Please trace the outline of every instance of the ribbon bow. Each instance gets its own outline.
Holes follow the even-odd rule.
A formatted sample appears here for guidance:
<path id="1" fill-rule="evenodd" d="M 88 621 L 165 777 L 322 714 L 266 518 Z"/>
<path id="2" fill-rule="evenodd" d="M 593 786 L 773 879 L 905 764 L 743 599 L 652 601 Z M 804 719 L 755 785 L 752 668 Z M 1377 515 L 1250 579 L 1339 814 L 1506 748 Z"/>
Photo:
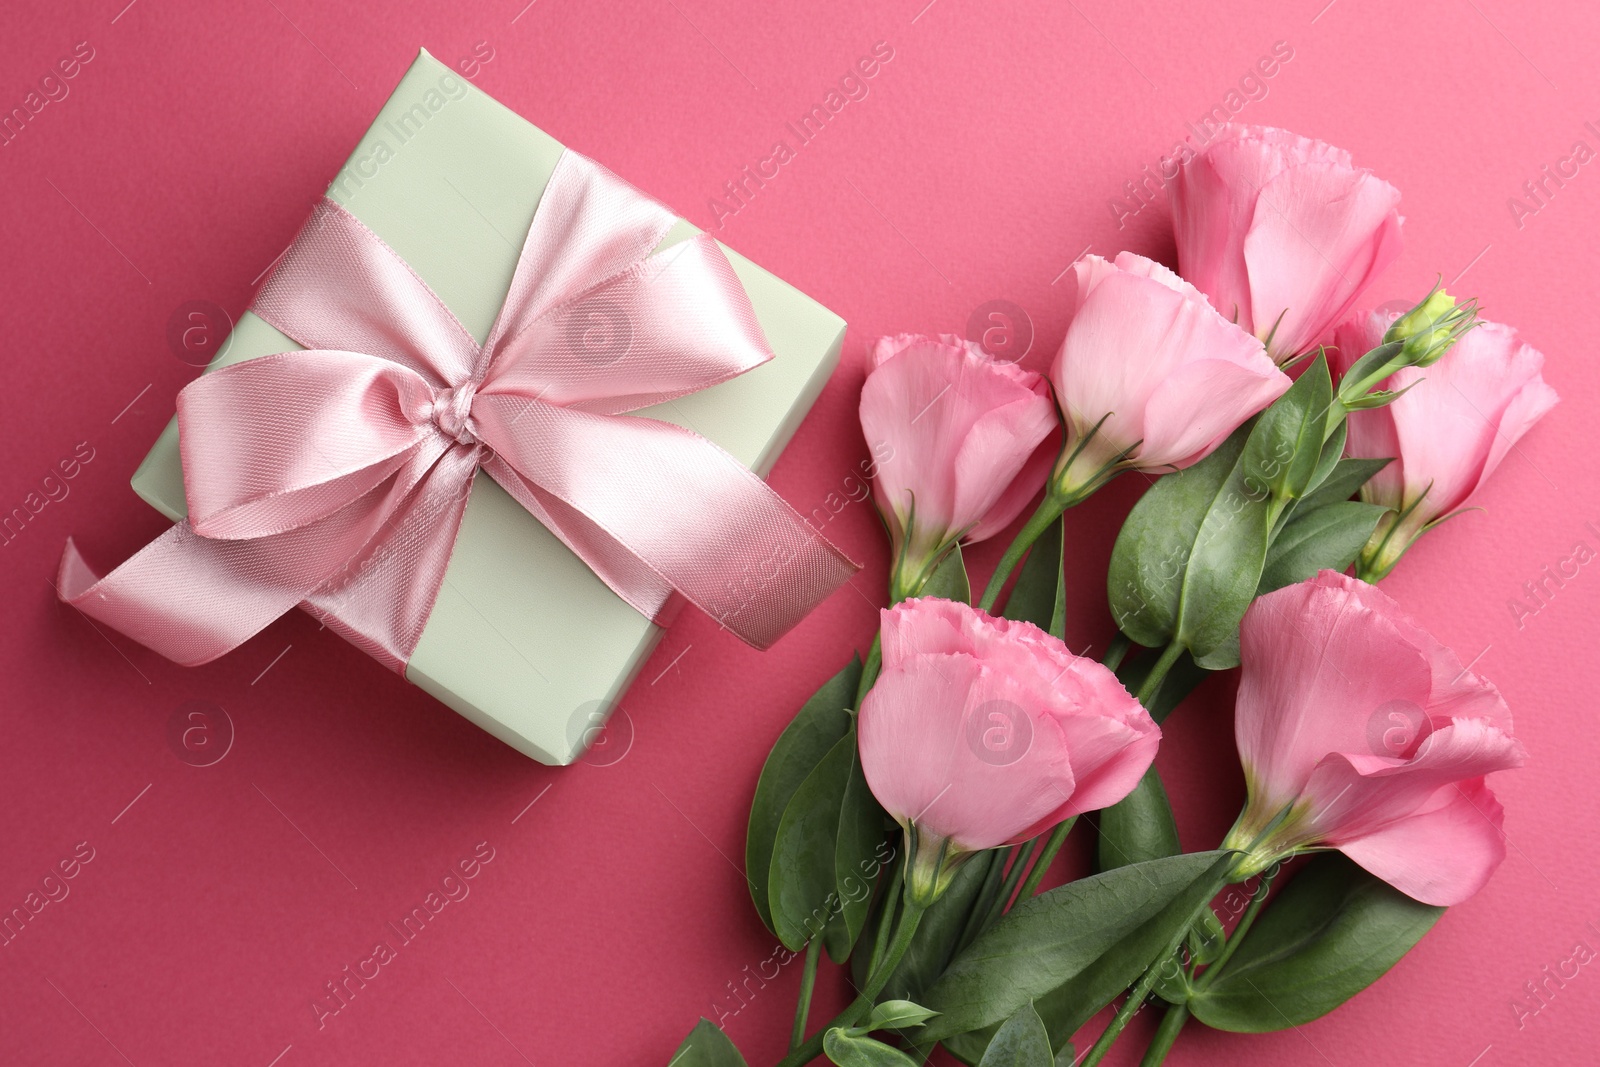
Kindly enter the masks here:
<path id="1" fill-rule="evenodd" d="M 499 315 L 481 346 L 395 251 L 338 204 L 324 199 L 259 294 L 253 311 L 306 349 L 252 359 L 203 375 L 179 393 L 177 410 L 189 517 L 98 581 L 69 541 L 60 566 L 61 598 L 181 664 L 202 664 L 234 648 L 298 604 L 398 671 L 405 669 L 442 582 L 476 473 L 480 466 L 637 610 L 657 620 L 676 590 L 753 646 L 766 648 L 847 578 L 856 567 L 750 471 L 712 442 L 672 424 L 624 413 L 710 387 L 773 358 L 747 298 L 715 240 L 702 234 L 653 255 L 675 216 L 587 158 L 569 151 L 561 157 L 540 202 Z"/>

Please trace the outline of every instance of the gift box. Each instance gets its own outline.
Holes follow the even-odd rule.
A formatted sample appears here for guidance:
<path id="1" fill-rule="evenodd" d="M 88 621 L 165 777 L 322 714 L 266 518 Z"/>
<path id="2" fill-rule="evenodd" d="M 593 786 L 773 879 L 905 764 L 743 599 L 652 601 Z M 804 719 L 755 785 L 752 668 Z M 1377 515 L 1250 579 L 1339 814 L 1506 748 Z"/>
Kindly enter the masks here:
<path id="1" fill-rule="evenodd" d="M 593 741 L 664 631 L 618 595 L 572 551 L 481 469 L 473 477 L 472 490 L 439 592 L 403 676 L 501 740 L 543 764 L 570 764 Z M 492 327 L 518 264 L 519 250 L 564 147 L 422 51 L 326 193 L 403 258 L 481 345 Z M 694 430 L 764 477 L 820 392 L 839 357 L 845 324 L 838 316 L 736 253 L 723 248 L 775 359 L 707 388 L 633 413 Z M 136 493 L 176 522 L 186 513 L 178 423 L 174 418 L 131 480 Z M 206 371 L 304 347 L 247 311 Z M 699 232 L 680 218 L 657 248 L 665 249 Z"/>

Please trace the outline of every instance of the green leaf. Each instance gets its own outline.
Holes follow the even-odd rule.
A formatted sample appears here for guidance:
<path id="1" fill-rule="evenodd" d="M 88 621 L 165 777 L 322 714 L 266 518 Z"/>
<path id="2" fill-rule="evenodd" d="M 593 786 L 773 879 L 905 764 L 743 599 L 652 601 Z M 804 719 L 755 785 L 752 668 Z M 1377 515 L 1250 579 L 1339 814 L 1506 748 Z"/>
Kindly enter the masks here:
<path id="1" fill-rule="evenodd" d="M 987 862 L 988 871 L 981 888 L 969 909 L 967 923 L 945 963 L 974 940 L 987 925 L 1000 905 L 1000 896 L 1004 888 L 1008 867 L 1021 857 L 1020 849 L 1014 855 L 1010 848 L 997 848 L 981 854 L 972 862 Z"/>
<path id="2" fill-rule="evenodd" d="M 1346 444 L 1348 435 L 1348 422 L 1335 406 L 1330 415 L 1338 419 L 1335 429 L 1323 444 L 1321 454 L 1315 471 L 1305 491 L 1301 496 L 1301 500 L 1316 492 L 1336 470 Z"/>
<path id="3" fill-rule="evenodd" d="M 1189 860 L 1187 870 L 1194 873 L 1186 883 L 1162 891 L 1167 901 L 1149 920 L 1137 924 L 1075 975 L 1036 1000 L 1035 1006 L 1055 1043 L 1064 1042 L 1124 990 L 1134 984 L 1218 891 L 1226 870 L 1233 861 L 1233 853 L 1213 852 L 1180 856 L 1119 869 L 1114 874 Z M 1176 964 L 1176 957 L 1170 957 L 1167 966 Z"/>
<path id="4" fill-rule="evenodd" d="M 1001 1022 L 1029 1002 L 1061 987 L 1150 920 L 1217 861 L 1219 853 L 1203 853 L 1161 859 L 1125 867 L 1066 884 L 1019 903 L 957 956 L 920 1001 L 942 1013 L 918 1035 L 919 1040 L 934 1040 Z M 1158 949 L 1152 949 L 1138 969 L 1148 964 Z"/>
<path id="5" fill-rule="evenodd" d="M 769 930 L 776 931 L 769 901 L 769 878 L 774 842 L 785 809 L 802 782 L 850 727 L 851 717 L 848 710 L 853 704 L 862 669 L 859 657 L 855 658 L 823 686 L 803 706 L 776 741 L 764 765 L 754 794 L 748 828 L 745 861 L 747 881 L 758 913 Z"/>
<path id="6" fill-rule="evenodd" d="M 866 1031 L 890 1029 L 902 1029 L 920 1026 L 938 1013 L 909 1000 L 883 1001 L 874 1007 L 865 1026 Z"/>
<path id="7" fill-rule="evenodd" d="M 785 809 L 774 842 L 770 874 L 769 897 L 775 933 L 790 951 L 799 951 L 811 937 L 821 934 L 831 921 L 839 904 L 836 876 L 836 842 L 842 801 L 853 764 L 857 758 L 854 728 L 837 741 L 796 790 Z"/>
<path id="8" fill-rule="evenodd" d="M 1275 521 L 1270 540 L 1275 542 L 1286 524 L 1300 511 L 1312 510 L 1304 504 L 1306 499 L 1317 494 L 1320 488 L 1335 471 L 1346 443 L 1348 432 L 1348 423 L 1342 408 L 1334 404 L 1329 417 L 1337 419 L 1336 427 L 1322 447 L 1322 451 L 1315 470 L 1303 493 L 1282 510 Z"/>
<path id="9" fill-rule="evenodd" d="M 977 1067 L 1001 1024 L 992 1024 L 983 1028 L 949 1036 L 940 1042 L 940 1046 L 962 1063 Z"/>
<path id="10" fill-rule="evenodd" d="M 973 1067 L 977 1067 L 998 1030 L 998 1026 L 990 1026 L 985 1029 L 952 1036 L 941 1043 L 942 1047 L 959 1061 Z M 1053 1062 L 1054 1067 L 1076 1067 L 1077 1057 L 1073 1044 L 1069 1041 L 1057 1049 Z"/>
<path id="11" fill-rule="evenodd" d="M 1163 965 L 1158 972 L 1158 976 L 1151 988 L 1151 994 L 1171 1004 L 1186 1004 L 1191 993 L 1192 985 L 1188 974 L 1184 967 L 1183 948 L 1174 953 L 1173 961 Z M 1191 930 L 1185 939 L 1186 943 L 1193 939 L 1195 931 Z"/>
<path id="12" fill-rule="evenodd" d="M 1364 459 L 1346 458 L 1338 460 L 1327 478 L 1301 501 L 1300 508 L 1308 510 L 1319 508 L 1328 504 L 1345 502 L 1351 499 L 1371 477 L 1390 463 L 1390 459 Z"/>
<path id="13" fill-rule="evenodd" d="M 1339 398 L 1347 410 L 1365 405 L 1358 403 L 1360 395 L 1357 389 L 1371 388 L 1405 363 L 1402 357 L 1404 341 L 1393 341 L 1381 344 L 1363 355 L 1342 374 Z"/>
<path id="14" fill-rule="evenodd" d="M 1325 568 L 1343 571 L 1353 562 L 1372 534 L 1378 522 L 1388 509 L 1381 506 L 1354 501 L 1345 501 L 1307 510 L 1301 506 L 1273 542 L 1258 585 L 1257 596 L 1310 578 Z"/>
<path id="15" fill-rule="evenodd" d="M 1323 465 L 1325 429 L 1333 409 L 1331 384 L 1325 359 L 1319 357 L 1282 397 L 1200 463 L 1159 480 L 1137 503 L 1118 536 L 1108 574 L 1108 596 L 1117 625 L 1134 641 L 1150 648 L 1175 642 L 1189 651 L 1198 665 L 1212 671 L 1238 665 L 1238 625 L 1256 590 L 1275 525 L 1312 484 Z"/>
<path id="16" fill-rule="evenodd" d="M 1382 977 L 1434 924 L 1446 909 L 1417 902 L 1334 852 L 1313 859 L 1265 909 L 1218 977 L 1203 991 L 1189 1000 L 1194 1017 L 1214 1028 L 1238 1032 L 1268 1032 L 1301 1025 L 1328 1013 Z"/>
<path id="17" fill-rule="evenodd" d="M 1045 531 L 1035 543 L 1024 561 L 1002 612 L 1006 618 L 1030 622 L 1047 632 L 1055 632 L 1052 628 L 1058 612 L 1058 592 L 1062 576 L 1062 519 L 1058 518 Z"/>
<path id="18" fill-rule="evenodd" d="M 1203 965 L 1209 964 L 1216 960 L 1226 946 L 1226 933 L 1220 920 L 1213 910 L 1207 909 L 1193 926 L 1186 940 L 1186 946 L 1191 962 Z"/>
<path id="19" fill-rule="evenodd" d="M 747 1067 L 745 1060 L 724 1032 L 707 1019 L 702 1017 L 669 1062 L 668 1067 Z"/>
<path id="20" fill-rule="evenodd" d="M 918 1067 L 917 1063 L 903 1052 L 867 1036 L 855 1034 L 843 1028 L 835 1027 L 824 1033 L 823 1048 L 829 1060 L 840 1067 Z"/>
<path id="21" fill-rule="evenodd" d="M 1135 506 L 1118 536 L 1108 573 L 1108 597 L 1117 624 L 1133 641 L 1148 647 L 1163 647 L 1175 640 L 1191 651 L 1197 663 L 1212 670 L 1237 664 L 1237 626 L 1254 592 L 1265 559 L 1273 513 L 1271 496 L 1258 484 L 1251 490 L 1242 458 L 1251 431 L 1245 426 L 1202 462 L 1159 480 Z"/>
<path id="22" fill-rule="evenodd" d="M 1324 432 L 1332 408 L 1332 388 L 1326 360 L 1321 354 L 1288 391 L 1258 417 L 1221 497 L 1223 505 L 1208 514 L 1184 580 L 1184 606 L 1176 636 L 1201 667 L 1214 671 L 1239 665 L 1238 626 L 1255 595 L 1274 531 L 1312 483 L 1324 457 Z M 1209 540 L 1221 545 L 1221 552 L 1201 553 Z"/>
<path id="23" fill-rule="evenodd" d="M 978 1067 L 1054 1067 L 1055 1060 L 1049 1038 L 1043 1023 L 1031 1003 L 1025 1005 L 1001 1026 L 988 1045 Z"/>
<path id="24" fill-rule="evenodd" d="M 1345 408 L 1349 411 L 1366 410 L 1382 407 L 1392 403 L 1421 380 L 1419 379 L 1403 389 L 1397 390 L 1377 390 L 1356 399 L 1345 402 Z"/>
<path id="25" fill-rule="evenodd" d="M 1302 496 L 1310 486 L 1324 454 L 1325 427 L 1334 402 L 1331 378 L 1325 357 L 1320 354 L 1281 397 L 1259 416 L 1249 436 L 1241 461 L 1245 489 L 1253 496 L 1268 495 L 1281 506 Z"/>
<path id="26" fill-rule="evenodd" d="M 958 543 L 953 548 L 930 576 L 918 595 L 928 597 L 938 597 L 965 603 L 971 603 L 971 589 L 964 563 L 962 551 Z"/>
<path id="27" fill-rule="evenodd" d="M 1118 626 L 1136 643 L 1153 648 L 1165 647 L 1178 630 L 1184 580 L 1204 518 L 1224 489 L 1241 453 L 1249 430 L 1241 427 L 1207 458 L 1185 470 L 1162 477 L 1137 501 L 1116 538 L 1107 578 L 1109 607 Z"/>
<path id="28" fill-rule="evenodd" d="M 864 925 L 870 905 L 874 881 L 883 861 L 878 852 L 884 842 L 886 814 L 871 792 L 864 778 L 858 753 L 853 751 L 849 773 L 841 799 L 834 858 L 835 886 L 840 904 L 835 919 L 828 924 L 826 945 L 830 959 L 839 964 L 847 958 Z M 853 726 L 848 736 L 853 742 L 856 736 Z"/>
<path id="29" fill-rule="evenodd" d="M 1124 800 L 1099 812 L 1098 867 L 1103 871 L 1179 854 L 1181 850 L 1171 806 L 1156 768 L 1152 765 L 1132 792 Z"/>

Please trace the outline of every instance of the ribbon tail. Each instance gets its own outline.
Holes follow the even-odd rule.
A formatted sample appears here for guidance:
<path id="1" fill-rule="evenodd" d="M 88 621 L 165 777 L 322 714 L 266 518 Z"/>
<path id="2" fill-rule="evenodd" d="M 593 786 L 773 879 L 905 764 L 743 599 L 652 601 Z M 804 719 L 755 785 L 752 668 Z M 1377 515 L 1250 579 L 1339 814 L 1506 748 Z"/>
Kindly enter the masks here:
<path id="1" fill-rule="evenodd" d="M 421 637 L 442 585 L 472 489 L 482 449 L 451 448 L 430 465 L 400 511 L 391 517 L 360 556 L 307 598 L 302 607 L 354 645 L 402 675 Z"/>
<path id="2" fill-rule="evenodd" d="M 566 502 L 530 482 L 500 456 L 492 454 L 484 463 L 484 470 L 539 522 L 559 539 L 592 570 L 603 583 L 641 614 L 659 625 L 666 625 L 674 592 L 672 585 L 642 559 L 627 550 L 620 551 L 616 539 Z"/>
<path id="3" fill-rule="evenodd" d="M 474 410 L 484 441 L 497 455 L 489 471 L 520 500 L 536 500 L 560 537 L 622 597 L 637 606 L 636 593 L 654 597 L 662 584 L 677 591 L 753 647 L 768 648 L 859 569 L 768 486 L 719 446 L 682 427 L 642 417 L 600 415 L 550 405 L 511 394 L 480 394 Z M 642 568 L 659 578 L 654 588 L 641 591 L 626 584 Z"/>
<path id="4" fill-rule="evenodd" d="M 363 565 L 385 541 L 376 535 L 395 525 L 394 515 L 438 458 L 437 449 L 421 449 L 386 485 L 365 494 L 317 522 L 286 532 L 248 539 L 214 539 L 198 535 L 186 520 L 178 523 L 105 576 L 98 579 L 69 538 L 59 569 L 57 593 L 63 601 L 183 666 L 195 666 L 219 658 L 322 589 L 338 589 L 363 575 Z M 367 571 L 388 579 L 393 569 L 379 565 Z M 402 557 L 415 563 L 415 552 Z"/>
<path id="5" fill-rule="evenodd" d="M 61 600 L 183 666 L 195 666 L 212 661 L 239 646 L 295 606 L 324 579 L 320 573 L 295 582 L 286 564 L 296 553 L 289 544 L 270 561 L 263 558 L 262 542 L 293 540 L 293 534 L 246 541 L 201 538 L 185 521 L 177 524 L 105 576 L 97 578 L 69 537 L 59 567 L 57 589 Z M 274 572 L 268 580 L 249 580 L 240 576 L 264 570 Z"/>

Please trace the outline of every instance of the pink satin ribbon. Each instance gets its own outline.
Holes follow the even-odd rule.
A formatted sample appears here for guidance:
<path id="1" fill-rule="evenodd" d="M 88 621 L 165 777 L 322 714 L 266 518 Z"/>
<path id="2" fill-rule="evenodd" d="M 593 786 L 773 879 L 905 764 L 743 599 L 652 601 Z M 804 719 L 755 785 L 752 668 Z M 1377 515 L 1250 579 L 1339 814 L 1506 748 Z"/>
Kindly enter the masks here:
<path id="1" fill-rule="evenodd" d="M 442 582 L 477 470 L 481 467 L 638 611 L 657 620 L 675 590 L 756 648 L 768 647 L 857 569 L 762 481 L 715 444 L 671 423 L 621 414 L 710 387 L 773 358 L 747 298 L 715 240 L 703 234 L 651 255 L 675 220 L 672 214 L 585 157 L 569 151 L 561 157 L 538 208 L 501 311 L 481 347 L 401 257 L 341 206 L 323 200 L 262 290 L 252 311 L 307 349 L 251 359 L 204 375 L 178 394 L 178 419 L 189 517 L 98 581 L 69 539 L 58 585 L 62 599 L 182 665 L 200 664 L 226 653 L 299 604 L 376 657 L 402 672 L 421 635 Z M 562 611 L 561 604 L 528 604 L 528 611 Z"/>

